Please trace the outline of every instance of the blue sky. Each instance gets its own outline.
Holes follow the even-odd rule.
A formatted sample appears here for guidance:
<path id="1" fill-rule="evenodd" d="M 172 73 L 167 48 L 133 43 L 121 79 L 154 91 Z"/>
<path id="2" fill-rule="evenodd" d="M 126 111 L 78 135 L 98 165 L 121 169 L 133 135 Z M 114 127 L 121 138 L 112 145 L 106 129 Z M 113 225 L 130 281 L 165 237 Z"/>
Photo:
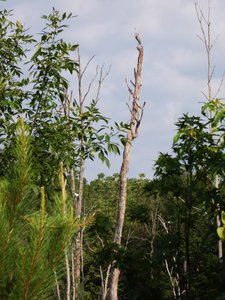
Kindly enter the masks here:
<path id="1" fill-rule="evenodd" d="M 200 32 L 193 0 L 186 0 L 69 0 L 41 0 L 37 1 L 27 0 L 9 0 L 0 4 L 1 8 L 14 9 L 14 15 L 28 27 L 33 34 L 39 32 L 44 24 L 40 17 L 44 14 L 48 14 L 53 6 L 62 12 L 71 12 L 78 17 L 70 21 L 70 27 L 66 30 L 64 38 L 69 41 L 80 44 L 83 65 L 94 54 L 95 58 L 87 74 L 87 82 L 94 72 L 97 64 L 107 66 L 111 65 L 111 71 L 102 88 L 100 105 L 104 114 L 117 121 L 129 121 L 129 112 L 126 105 L 128 93 L 124 78 L 132 79 L 133 71 L 137 57 L 136 42 L 134 38 L 135 29 L 140 33 L 145 50 L 141 97 L 142 101 L 146 101 L 145 111 L 139 137 L 134 143 L 131 156 L 129 176 L 136 177 L 140 173 L 145 173 L 147 177 L 151 178 L 153 173 L 153 164 L 160 152 L 169 152 L 175 130 L 174 122 L 184 113 L 199 114 L 201 104 L 199 102 L 204 100 L 202 93 L 206 91 L 207 66 L 206 54 L 203 45 L 197 36 Z M 225 0 L 211 0 L 212 38 L 218 36 L 213 52 L 213 63 L 216 67 L 214 77 L 214 91 L 216 91 L 225 68 L 225 20 L 224 16 L 225 8 Z M 86 175 L 89 180 L 94 178 L 98 173 L 103 172 L 108 175 L 119 172 L 122 159 L 111 156 L 111 169 L 107 170 L 99 161 L 87 164 Z M 208 0 L 199 0 L 200 6 L 207 15 L 208 9 Z M 76 91 L 75 78 L 71 83 L 71 89 Z M 223 97 L 224 93 L 224 85 L 218 96 Z"/>

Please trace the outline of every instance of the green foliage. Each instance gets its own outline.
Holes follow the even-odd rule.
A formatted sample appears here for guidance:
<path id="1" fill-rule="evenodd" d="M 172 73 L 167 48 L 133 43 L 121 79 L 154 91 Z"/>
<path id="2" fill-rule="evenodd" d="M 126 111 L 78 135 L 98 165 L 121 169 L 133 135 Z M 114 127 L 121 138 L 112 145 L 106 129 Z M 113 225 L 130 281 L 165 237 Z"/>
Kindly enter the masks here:
<path id="1" fill-rule="evenodd" d="M 84 112 L 80 113 L 80 107 L 75 102 L 74 108 L 71 109 L 72 113 L 71 122 L 72 127 L 70 132 L 70 136 L 72 140 L 76 142 L 77 146 L 74 150 L 73 157 L 80 157 L 84 160 L 89 159 L 94 160 L 95 156 L 97 155 L 101 161 L 109 167 L 110 165 L 108 157 L 108 153 L 120 154 L 119 144 L 113 141 L 120 129 L 109 126 L 109 119 L 103 116 L 99 110 L 97 106 L 97 102 L 93 100 L 90 105 L 86 106 Z M 82 140 L 82 147 L 78 146 Z M 122 137 L 122 131 L 121 134 Z"/>
<path id="2" fill-rule="evenodd" d="M 32 299 L 36 298 L 45 299 L 54 295 L 54 269 L 57 275 L 60 286 L 64 283 L 60 280 L 64 274 L 63 261 L 64 257 L 64 251 L 76 230 L 71 206 L 68 202 L 68 210 L 62 214 L 62 203 L 58 194 L 59 187 L 58 170 L 60 162 L 64 162 L 66 175 L 71 168 L 77 168 L 87 159 L 93 160 L 96 156 L 109 167 L 109 153 L 120 154 L 120 140 L 123 144 L 128 127 L 125 123 L 110 125 L 110 120 L 101 114 L 97 106 L 97 101 L 90 101 L 86 107 L 82 107 L 73 99 L 68 97 L 69 84 L 68 75 L 74 75 L 78 71 L 79 65 L 73 57 L 77 46 L 66 42 L 63 38 L 64 31 L 67 27 L 67 23 L 74 16 L 66 13 L 61 14 L 53 8 L 51 14 L 42 16 L 46 24 L 41 32 L 38 42 L 31 36 L 27 32 L 19 21 L 11 22 L 11 12 L 1 10 L 0 25 L 0 40 L 1 44 L 0 55 L 1 61 L 0 94 L 1 98 L 0 109 L 0 175 L 3 179 L 1 187 L 3 213 L 6 217 L 2 219 L 4 239 L 9 237 L 8 254 L 3 256 L 5 262 L 3 270 L 14 261 L 17 266 L 15 270 L 11 269 L 2 276 L 3 280 L 0 285 L 2 293 L 6 293 L 2 298 Z M 105 239 L 107 234 L 112 233 L 113 216 L 104 218 L 100 211 L 96 216 L 102 226 L 95 222 L 90 228 L 103 227 L 107 221 L 108 227 L 102 235 Z M 14 120 L 22 115 L 25 119 L 18 130 Z M 40 194 L 39 186 L 45 186 L 45 190 Z M 14 251 L 14 243 L 18 250 Z M 19 284 L 18 278 L 22 278 Z M 10 286 L 16 287 L 16 291 Z M 45 197 L 47 201 L 45 206 Z"/>
<path id="3" fill-rule="evenodd" d="M 1 47 L 0 52 L 1 64 L 0 93 L 1 97 L 0 110 L 0 136 L 1 140 L 0 155 L 1 166 L 0 173 L 3 177 L 14 158 L 12 149 L 15 137 L 15 128 L 14 119 L 23 114 L 31 129 L 31 139 L 34 155 L 36 176 L 38 184 L 47 186 L 47 195 L 50 189 L 54 189 L 54 185 L 57 180 L 58 168 L 60 161 L 64 162 L 66 169 L 79 167 L 81 160 L 89 159 L 94 160 L 96 156 L 109 167 L 110 163 L 108 157 L 109 153 L 120 154 L 118 138 L 123 142 L 127 125 L 122 123 L 111 126 L 108 118 L 102 115 L 97 106 L 97 101 L 92 101 L 82 110 L 75 100 L 68 98 L 69 84 L 68 75 L 75 75 L 79 67 L 78 63 L 73 57 L 78 45 L 67 42 L 61 37 L 68 26 L 67 23 L 73 18 L 72 14 L 61 13 L 53 8 L 51 13 L 42 17 L 46 23 L 37 41 L 31 36 L 27 34 L 23 26 L 18 20 L 15 24 L 11 20 L 11 13 L 6 10 L 1 11 L 0 24 L 0 37 Z M 29 69 L 28 77 L 25 77 L 25 67 Z M 26 56 L 28 49 L 30 60 Z"/>
<path id="4" fill-rule="evenodd" d="M 26 113 L 32 121 L 32 128 L 37 127 L 42 127 L 43 123 L 52 121 L 52 118 L 55 118 L 55 110 L 57 106 L 57 103 L 63 103 L 66 96 L 66 92 L 69 86 L 68 81 L 61 73 L 69 72 L 71 74 L 77 71 L 78 63 L 70 58 L 72 52 L 76 49 L 78 45 L 71 45 L 70 43 L 66 43 L 60 36 L 67 26 L 63 23 L 72 17 L 71 13 L 68 16 L 64 13 L 61 17 L 60 13 L 53 8 L 53 10 L 51 14 L 42 18 L 46 20 L 46 26 L 42 31 L 39 44 L 38 42 L 35 52 L 31 58 L 30 74 L 33 86 L 29 105 L 26 111 Z"/>
<path id="5" fill-rule="evenodd" d="M 189 171 L 190 167 L 193 171 L 197 171 L 204 167 L 208 167 L 208 161 L 213 159 L 216 154 L 211 147 L 213 147 L 214 143 L 212 135 L 207 129 L 207 125 L 202 121 L 200 117 L 190 117 L 185 114 L 179 120 L 176 124 L 178 128 L 178 132 L 175 137 L 176 137 L 174 142 L 173 149 L 175 153 L 182 162 L 186 170 Z"/>
<path id="6" fill-rule="evenodd" d="M 129 206 L 128 211 L 128 217 L 131 221 L 135 221 L 145 224 L 143 223 L 147 223 L 149 219 L 149 213 L 147 205 L 135 203 L 133 203 L 133 204 Z"/>
<path id="7" fill-rule="evenodd" d="M 52 12 L 49 16 L 45 17 L 47 24 L 43 30 L 38 45 L 33 37 L 27 34 L 22 24 L 18 20 L 14 24 L 10 19 L 12 13 L 6 10 L 1 11 L 0 20 L 0 39 L 1 47 L 0 51 L 1 63 L 0 92 L 1 96 L 0 111 L 0 115 L 1 159 L 7 168 L 13 159 L 11 148 L 15 137 L 15 130 L 14 119 L 24 113 L 28 123 L 32 125 L 31 130 L 33 137 L 32 142 L 39 155 L 40 160 L 50 152 L 51 145 L 56 144 L 59 138 L 59 134 L 55 136 L 55 132 L 59 132 L 56 121 L 56 114 L 57 108 L 65 97 L 66 90 L 69 84 L 62 73 L 67 71 L 70 73 L 77 70 L 77 63 L 70 58 L 71 53 L 76 49 L 76 45 L 71 45 L 59 37 L 66 26 L 64 22 L 72 17 L 64 13 L 62 17 L 54 8 Z M 37 44 L 35 52 L 31 57 L 31 62 L 27 61 L 26 52 L 35 44 Z M 24 67 L 28 62 L 30 65 L 30 73 L 28 78 L 24 77 Z M 38 141 L 44 138 L 47 144 L 42 143 L 40 147 L 47 145 L 40 150 Z M 40 157 L 41 150 L 42 149 L 44 154 Z M 6 170 L 2 170 L 3 175 Z M 51 130 L 54 126 L 54 131 Z M 62 94 L 64 95 L 62 100 Z"/>
<path id="8" fill-rule="evenodd" d="M 213 270 L 220 269 L 221 274 L 223 273 L 222 268 L 218 268 L 219 260 L 217 257 L 217 242 L 215 234 L 213 234 L 214 227 L 213 222 L 216 216 L 216 204 L 219 203 L 223 207 L 224 205 L 223 196 L 224 174 L 223 176 L 224 145 L 220 138 L 223 134 L 223 105 L 221 101 L 213 101 L 205 104 L 202 110 L 204 119 L 200 117 L 192 116 L 185 114 L 180 118 L 176 124 L 178 129 L 173 141 L 173 155 L 161 153 L 155 165 L 155 179 L 149 183 L 147 189 L 150 195 L 158 197 L 163 201 L 160 211 L 160 221 L 164 234 L 161 233 L 159 239 L 156 237 L 164 252 L 163 255 L 165 257 L 169 270 L 173 270 L 172 275 L 173 280 L 176 280 L 176 272 L 179 277 L 179 288 L 182 290 L 187 290 L 186 282 L 188 281 L 189 291 L 187 297 L 193 299 L 201 299 L 202 295 L 201 292 L 209 284 L 208 277 L 210 272 L 214 281 L 217 276 Z M 216 293 L 219 297 L 222 295 L 223 288 L 216 284 L 207 288 L 207 292 L 203 297 L 209 299 L 214 298 Z M 221 174 L 220 181 L 218 188 L 215 188 L 214 183 L 215 174 Z M 217 230 L 220 238 L 224 238 L 224 229 L 222 227 Z M 183 268 L 184 263 L 188 265 L 186 273 Z M 209 110 L 212 116 L 207 116 Z"/>
<path id="9" fill-rule="evenodd" d="M 20 119 L 17 126 L 17 130 L 15 150 L 15 161 L 5 180 L 1 180 L 0 189 L 0 237 L 1 241 L 0 248 L 1 263 L 0 276 L 0 299 L 53 299 L 55 287 L 55 280 L 54 269 L 57 273 L 58 280 L 64 275 L 64 251 L 69 245 L 77 227 L 71 208 L 71 204 L 65 199 L 56 199 L 51 212 L 46 212 L 46 202 L 44 188 L 41 188 L 41 194 L 34 185 L 34 177 L 32 165 L 32 152 L 29 137 L 23 119 Z M 62 211 L 62 207 L 67 208 Z"/>
<path id="10" fill-rule="evenodd" d="M 11 11 L 1 10 L 0 13 L 0 55 L 1 59 L 0 68 L 1 72 L 0 79 L 0 95 L 1 99 L 0 106 L 0 137 L 4 137 L 6 133 L 5 128 L 11 129 L 9 126 L 13 120 L 14 116 L 22 112 L 22 104 L 28 95 L 23 88 L 29 84 L 29 80 L 23 76 L 21 65 L 22 60 L 26 57 L 26 53 L 30 44 L 34 43 L 35 41 L 32 36 L 28 35 L 22 24 L 18 20 L 15 23 L 10 20 L 11 15 Z"/>
<path id="11" fill-rule="evenodd" d="M 202 110 L 202 114 L 208 118 L 209 118 L 210 122 L 211 122 L 212 130 L 213 132 L 218 130 L 218 125 L 219 125 L 224 122 L 223 121 L 225 116 L 225 106 L 222 100 L 220 99 L 211 99 L 213 100 L 209 101 L 203 105 Z M 208 115 L 209 113 L 209 117 Z"/>

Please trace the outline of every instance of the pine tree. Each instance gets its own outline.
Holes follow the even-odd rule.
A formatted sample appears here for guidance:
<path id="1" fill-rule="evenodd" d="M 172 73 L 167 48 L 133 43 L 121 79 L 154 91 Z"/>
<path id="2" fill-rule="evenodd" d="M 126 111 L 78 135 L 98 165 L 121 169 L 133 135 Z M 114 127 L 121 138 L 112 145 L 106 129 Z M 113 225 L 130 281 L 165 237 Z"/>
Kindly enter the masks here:
<path id="1" fill-rule="evenodd" d="M 0 187 L 0 237 L 1 241 L 0 248 L 1 265 L 0 274 L 0 299 L 53 299 L 56 292 L 56 276 L 58 285 L 62 284 L 61 280 L 65 279 L 65 251 L 69 246 L 77 227 L 82 225 L 76 224 L 72 207 L 72 204 L 66 196 L 65 189 L 63 171 L 63 166 L 61 163 L 60 178 L 61 196 L 57 195 L 54 196 L 54 203 L 49 205 L 45 196 L 45 187 L 38 189 L 35 185 L 32 162 L 32 153 L 29 134 L 22 118 L 17 123 L 17 131 L 14 150 L 15 158 L 12 167 L 8 172 L 7 177 L 1 180 Z"/>

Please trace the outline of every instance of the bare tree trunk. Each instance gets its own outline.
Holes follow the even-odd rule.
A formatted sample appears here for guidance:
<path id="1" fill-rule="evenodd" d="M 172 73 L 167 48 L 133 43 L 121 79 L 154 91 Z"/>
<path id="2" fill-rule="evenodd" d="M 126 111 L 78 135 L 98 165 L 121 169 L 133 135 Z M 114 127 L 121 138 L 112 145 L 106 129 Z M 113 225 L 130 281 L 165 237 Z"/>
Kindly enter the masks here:
<path id="1" fill-rule="evenodd" d="M 106 300 L 107 295 L 108 291 L 108 282 L 110 273 L 111 265 L 110 263 L 109 265 L 106 272 L 105 278 L 104 280 L 104 276 L 103 271 L 101 265 L 100 268 L 101 283 L 102 289 L 102 300 Z"/>
<path id="2" fill-rule="evenodd" d="M 80 284 L 81 272 L 81 252 L 82 244 L 81 246 L 82 239 L 81 232 L 81 228 L 79 228 L 76 235 L 75 242 L 75 246 L 74 263 L 74 267 L 75 287 L 76 293 L 78 292 Z M 84 169 L 84 165 L 83 160 L 80 165 L 79 180 L 79 189 L 78 187 L 79 194 L 75 199 L 75 211 L 76 219 L 80 219 L 82 213 L 83 197 L 83 189 Z"/>
<path id="3" fill-rule="evenodd" d="M 173 261 L 172 267 L 171 265 L 170 267 L 169 262 L 167 258 L 164 259 L 166 270 L 169 277 L 172 289 L 172 291 L 174 299 L 179 300 L 181 299 L 181 295 L 187 292 L 184 289 L 181 293 L 180 282 L 180 276 L 178 270 L 178 259 L 177 260 L 176 256 L 178 257 L 179 255 L 179 251 L 178 249 L 177 254 L 178 255 L 172 257 Z M 169 233 L 169 228 L 164 220 L 161 215 L 158 215 L 158 219 L 161 224 L 165 230 L 168 235 Z"/>
<path id="4" fill-rule="evenodd" d="M 84 281 L 83 262 L 82 249 L 83 233 L 82 228 L 78 229 L 73 247 L 74 251 L 74 279 L 75 283 L 74 292 L 74 299 L 78 299 L 78 294 L 80 287 L 80 283 L 82 283 L 82 294 L 84 291 Z M 78 87 L 79 109 L 79 113 L 81 117 L 84 112 L 84 103 L 92 88 L 92 85 L 96 79 L 98 75 L 98 66 L 97 66 L 95 75 L 89 83 L 86 91 L 83 95 L 82 86 L 82 80 L 85 73 L 94 56 L 90 58 L 82 70 L 81 64 L 80 50 L 78 46 L 78 61 L 79 67 L 77 75 L 78 77 Z M 81 153 L 79 168 L 79 172 L 78 195 L 75 191 L 75 187 L 73 183 L 71 186 L 71 191 L 73 196 L 75 211 L 76 218 L 79 220 L 81 217 L 84 204 L 83 197 L 84 179 L 85 161 Z M 100 71 L 95 99 L 96 103 L 99 101 L 99 96 L 101 87 L 104 80 L 105 80 L 109 73 L 110 67 L 107 73 L 103 75 L 103 66 Z M 81 138 L 80 143 L 80 149 L 83 149 L 85 145 L 85 142 L 83 138 Z M 73 182 L 75 182 L 74 176 L 75 175 L 71 176 Z M 83 128 L 83 123 L 81 120 L 81 128 Z M 82 298 L 85 296 L 83 294 Z"/>
<path id="5" fill-rule="evenodd" d="M 65 257 L 66 269 L 67 279 L 66 283 L 67 281 L 66 295 L 66 299 L 69 300 L 70 300 L 71 292 L 71 284 L 70 271 L 69 260 L 67 250 L 63 251 L 65 252 Z"/>
<path id="6" fill-rule="evenodd" d="M 142 67 L 144 50 L 138 32 L 135 36 L 138 42 L 138 46 L 137 48 L 139 52 L 137 66 L 137 70 L 135 70 L 135 83 L 133 83 L 134 89 L 133 91 L 128 85 L 128 89 L 133 101 L 131 107 L 128 106 L 130 111 L 131 116 L 130 121 L 130 128 L 127 137 L 126 143 L 124 147 L 122 164 L 120 172 L 120 194 L 118 202 L 117 215 L 115 233 L 114 239 L 114 243 L 120 246 L 121 245 L 121 241 L 124 222 L 126 206 L 127 190 L 127 176 L 129 168 L 131 145 L 132 147 L 132 142 L 138 135 L 138 133 L 143 114 L 144 104 L 141 108 L 139 101 L 141 82 Z M 120 271 L 118 267 L 117 268 L 115 260 L 112 265 L 111 277 L 110 288 L 110 293 L 109 295 L 111 300 L 118 300 L 118 287 Z"/>
<path id="7" fill-rule="evenodd" d="M 71 251 L 71 269 L 72 285 L 72 300 L 75 300 L 76 294 L 75 279 L 75 273 L 74 258 L 74 252 L 75 252 L 73 248 L 75 246 L 73 245 L 72 244 Z"/>
<path id="8" fill-rule="evenodd" d="M 78 293 L 80 287 L 81 267 L 81 246 L 82 248 L 81 241 L 82 243 L 81 236 L 81 227 L 77 232 L 75 240 L 75 245 L 74 250 L 75 248 L 74 261 L 74 267 L 75 287 L 76 295 L 75 299 L 77 299 Z M 80 219 L 82 213 L 83 199 L 83 191 L 84 169 L 84 162 L 82 158 L 80 158 L 79 175 L 78 192 L 78 196 L 74 197 L 75 207 L 75 211 L 76 219 Z M 84 100 L 82 94 L 82 80 L 81 63 L 79 47 L 78 48 L 78 61 L 79 65 L 78 76 L 78 83 L 79 101 L 80 115 L 82 115 L 83 111 L 83 106 Z M 83 138 L 80 142 L 80 147 L 84 146 L 83 145 Z"/>
<path id="9" fill-rule="evenodd" d="M 221 219 L 221 209 L 219 203 L 217 203 L 217 218 L 216 216 L 217 227 L 221 227 L 222 224 Z M 218 256 L 220 260 L 222 260 L 223 254 L 222 242 L 220 238 L 218 241 Z M 217 190 L 219 187 L 219 177 L 217 174 L 214 180 L 214 185 Z"/>
<path id="10" fill-rule="evenodd" d="M 55 279 L 56 285 L 57 299 L 57 300 L 61 300 L 61 296 L 60 289 L 59 285 L 56 271 L 54 270 Z"/>
<path id="11" fill-rule="evenodd" d="M 117 213 L 116 227 L 114 241 L 116 244 L 121 245 L 121 240 L 124 221 L 125 215 L 126 204 L 127 190 L 127 175 L 129 167 L 130 155 L 131 144 L 132 138 L 132 134 L 131 130 L 128 134 L 128 140 L 125 146 L 123 156 L 123 161 L 120 173 L 120 195 Z M 120 271 L 119 268 L 114 267 L 112 268 L 111 277 L 110 298 L 112 300 L 117 300 L 118 298 L 118 287 Z M 115 261 L 114 264 L 116 263 Z"/>

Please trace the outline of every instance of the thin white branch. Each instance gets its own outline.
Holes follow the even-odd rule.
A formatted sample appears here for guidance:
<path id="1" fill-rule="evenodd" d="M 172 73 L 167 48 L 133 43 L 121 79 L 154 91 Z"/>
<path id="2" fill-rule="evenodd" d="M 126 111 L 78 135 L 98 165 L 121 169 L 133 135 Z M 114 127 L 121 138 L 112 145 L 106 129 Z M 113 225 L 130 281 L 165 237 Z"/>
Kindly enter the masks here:
<path id="1" fill-rule="evenodd" d="M 95 55 L 93 55 L 87 62 L 83 70 L 80 75 L 81 76 L 81 80 L 82 78 L 84 75 L 84 74 L 86 71 L 89 65 L 92 61 L 94 59 Z"/>
<path id="2" fill-rule="evenodd" d="M 92 86 L 96 79 L 98 75 L 98 65 L 96 68 L 96 71 L 94 76 L 91 81 L 90 81 L 86 92 L 83 97 L 82 101 L 83 103 L 90 92 Z"/>
<path id="3" fill-rule="evenodd" d="M 61 296 L 60 291 L 58 280 L 56 271 L 54 269 L 54 273 L 56 285 L 57 296 L 58 300 L 61 300 Z"/>
<path id="4" fill-rule="evenodd" d="M 97 102 L 99 101 L 100 97 L 100 93 L 101 87 L 103 83 L 108 76 L 110 72 L 111 68 L 111 64 L 109 67 L 106 73 L 105 74 L 103 73 L 104 67 L 104 63 L 101 67 L 100 74 L 98 82 L 98 86 L 96 95 L 95 100 Z"/>

